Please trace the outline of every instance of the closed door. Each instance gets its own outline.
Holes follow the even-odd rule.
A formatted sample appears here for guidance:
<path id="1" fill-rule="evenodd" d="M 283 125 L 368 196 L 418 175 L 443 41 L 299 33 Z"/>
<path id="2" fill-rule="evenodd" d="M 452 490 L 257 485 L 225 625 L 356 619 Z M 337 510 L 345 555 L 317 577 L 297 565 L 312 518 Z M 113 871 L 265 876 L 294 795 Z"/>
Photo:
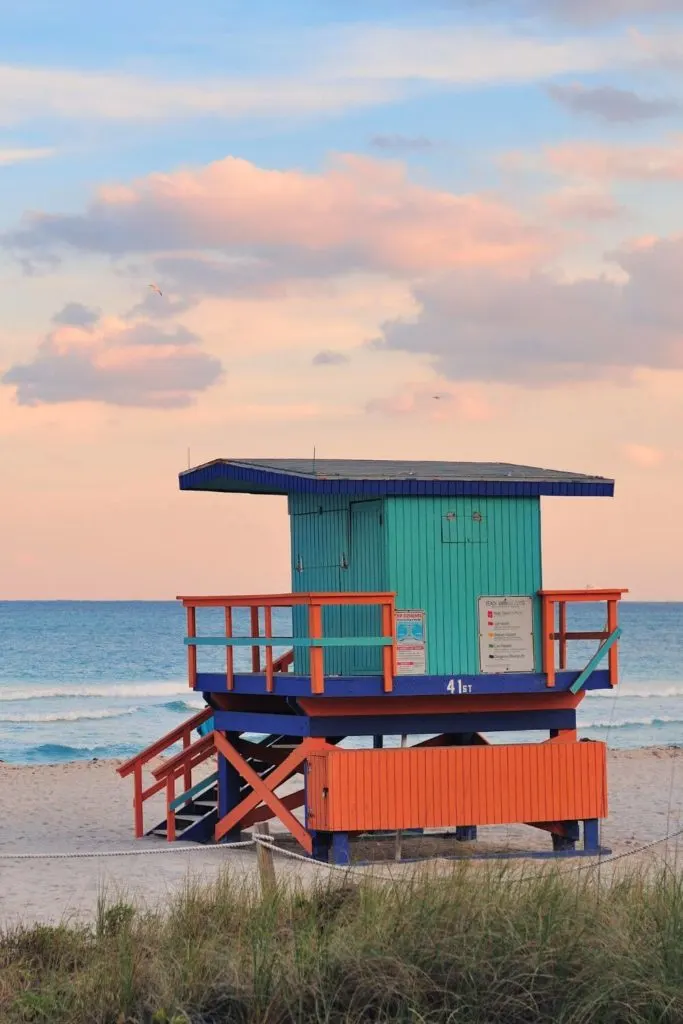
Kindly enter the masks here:
<path id="1" fill-rule="evenodd" d="M 350 561 L 347 575 L 347 589 L 351 592 L 382 592 L 386 590 L 386 573 L 384 519 L 384 503 L 380 501 L 352 502 L 351 511 Z M 368 607 L 356 606 L 344 610 L 348 621 L 344 621 L 345 635 L 362 636 L 381 636 L 381 611 L 379 607 Z M 381 649 L 377 647 L 354 647 L 351 652 L 351 670 L 353 674 L 375 674 L 381 672 Z"/>
<path id="2" fill-rule="evenodd" d="M 343 510 L 296 515 L 293 525 L 292 557 L 293 561 L 292 570 L 293 588 L 295 592 L 341 592 L 344 588 L 342 564 L 345 564 L 349 530 L 348 512 Z M 323 608 L 323 636 L 328 637 L 342 637 L 340 610 L 338 606 Z M 295 607 L 293 614 L 294 637 L 308 637 L 308 607 Z M 342 673 L 342 656 L 339 648 L 331 648 L 325 651 L 325 674 L 337 675 Z M 295 652 L 295 672 L 307 675 L 310 670 L 308 648 L 297 648 Z"/>

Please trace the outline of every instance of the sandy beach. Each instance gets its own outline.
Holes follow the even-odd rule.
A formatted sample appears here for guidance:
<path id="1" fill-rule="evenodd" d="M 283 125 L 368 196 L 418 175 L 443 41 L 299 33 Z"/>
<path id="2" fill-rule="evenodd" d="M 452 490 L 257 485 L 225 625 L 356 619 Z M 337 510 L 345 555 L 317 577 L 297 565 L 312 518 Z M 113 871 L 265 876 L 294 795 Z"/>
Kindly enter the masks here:
<path id="1" fill-rule="evenodd" d="M 230 850 L 199 846 L 191 851 L 175 852 L 162 841 L 150 837 L 137 842 L 132 835 L 131 783 L 115 774 L 116 762 L 102 761 L 39 766 L 0 765 L 0 788 L 4 794 L 5 826 L 0 842 L 0 925 L 92 916 L 102 889 L 153 905 L 183 883 L 189 874 L 209 881 L 226 865 L 248 884 L 256 884 L 256 862 L 254 849 Z M 602 840 L 616 855 L 631 853 L 683 827 L 683 748 L 653 748 L 609 753 L 610 816 L 604 824 Z M 480 828 L 480 849 L 548 850 L 548 837 L 524 826 Z M 159 850 L 155 855 L 27 860 L 7 858 L 9 854 L 138 851 L 142 849 Z M 279 878 L 300 878 L 305 883 L 328 869 L 277 855 L 276 866 Z M 683 856 L 683 836 L 628 860 L 674 860 L 679 844 Z M 160 798 L 146 803 L 146 825 L 151 827 L 164 816 Z M 394 872 L 404 868 L 386 864 L 377 870 Z"/>

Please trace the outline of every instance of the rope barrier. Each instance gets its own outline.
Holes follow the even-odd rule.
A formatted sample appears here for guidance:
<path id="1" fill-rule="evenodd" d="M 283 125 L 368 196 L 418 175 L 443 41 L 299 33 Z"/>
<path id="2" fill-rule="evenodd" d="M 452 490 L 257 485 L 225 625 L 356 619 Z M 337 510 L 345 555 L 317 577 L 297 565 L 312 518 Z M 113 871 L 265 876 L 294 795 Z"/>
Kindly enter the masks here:
<path id="1" fill-rule="evenodd" d="M 170 845 L 166 848 L 101 851 L 44 852 L 39 853 L 25 852 L 0 852 L 0 860 L 48 860 L 71 859 L 92 859 L 118 857 L 145 856 L 186 853 L 204 853 L 227 852 L 263 846 L 281 856 L 319 868 L 367 878 L 367 871 L 345 865 L 338 865 L 320 861 L 277 845 L 275 836 L 258 836 L 249 840 L 232 843 L 201 846 L 194 843 L 192 846 Z M 561 873 L 566 874 L 593 869 L 638 855 L 671 840 L 683 836 L 683 828 L 675 831 L 632 850 L 602 858 L 596 863 L 578 865 Z M 390 867 L 388 862 L 379 861 L 367 867 Z M 520 852 L 520 860 L 528 859 Z"/>
<path id="2" fill-rule="evenodd" d="M 39 853 L 23 852 L 12 853 L 0 852 L 0 860 L 39 860 L 95 858 L 159 855 L 181 853 L 198 853 L 222 851 L 255 846 L 255 839 L 243 842 L 221 845 L 203 845 L 182 846 L 169 844 L 167 848 L 102 851 L 77 851 L 56 853 L 44 852 Z"/>
<path id="3" fill-rule="evenodd" d="M 601 865 L 612 863 L 645 852 L 654 847 L 673 839 L 683 836 L 683 828 L 671 833 L 669 833 L 665 836 L 644 845 L 632 851 L 626 851 L 620 854 L 614 854 L 601 859 L 600 864 L 579 865 L 579 867 L 584 869 L 591 868 L 595 868 Z"/>
<path id="4" fill-rule="evenodd" d="M 254 844 L 267 846 L 272 852 L 293 860 L 303 862 L 327 870 L 340 872 L 347 876 L 356 876 L 367 880 L 369 872 L 346 865 L 339 865 L 329 862 L 319 861 L 285 848 L 274 845 L 274 837 L 257 836 Z M 377 862 L 373 864 L 367 866 L 371 868 L 389 866 L 387 862 Z M 379 880 L 390 881 L 394 879 L 379 876 Z"/>

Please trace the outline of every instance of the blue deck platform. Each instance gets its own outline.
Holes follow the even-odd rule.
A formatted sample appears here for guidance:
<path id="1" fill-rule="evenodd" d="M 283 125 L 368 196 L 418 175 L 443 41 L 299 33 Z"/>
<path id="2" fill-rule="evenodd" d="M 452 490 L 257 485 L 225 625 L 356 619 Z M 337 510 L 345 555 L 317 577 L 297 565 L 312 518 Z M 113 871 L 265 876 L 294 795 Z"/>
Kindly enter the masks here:
<path id="1" fill-rule="evenodd" d="M 396 697 L 437 696 L 452 695 L 455 703 L 458 696 L 509 696 L 517 694 L 542 694 L 551 696 L 555 693 L 567 693 L 582 674 L 578 671 L 557 672 L 554 687 L 549 688 L 546 675 L 541 673 L 492 675 L 435 676 L 394 676 L 392 693 L 384 693 L 381 675 L 336 677 L 326 675 L 324 697 L 347 698 L 370 697 L 384 697 L 389 704 Z M 275 673 L 273 680 L 273 690 L 268 694 L 266 675 L 257 673 L 236 674 L 232 692 L 236 694 L 293 697 L 323 696 L 313 694 L 310 677 L 285 673 Z M 228 693 L 226 673 L 198 672 L 196 689 L 206 693 Z M 609 670 L 594 670 L 584 683 L 582 690 L 612 689 Z"/>

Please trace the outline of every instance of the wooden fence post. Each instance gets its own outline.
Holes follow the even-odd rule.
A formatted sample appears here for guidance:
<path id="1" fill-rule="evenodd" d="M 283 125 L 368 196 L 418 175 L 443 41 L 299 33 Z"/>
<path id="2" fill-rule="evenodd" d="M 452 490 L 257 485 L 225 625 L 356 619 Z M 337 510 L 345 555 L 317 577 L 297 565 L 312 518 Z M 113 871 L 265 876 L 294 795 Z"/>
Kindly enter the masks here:
<path id="1" fill-rule="evenodd" d="M 397 830 L 395 840 L 395 860 L 400 861 L 402 857 L 402 834 L 400 830 Z M 407 744 L 407 735 L 401 735 L 401 748 L 404 749 Z"/>
<path id="2" fill-rule="evenodd" d="M 257 864 L 262 897 L 272 894 L 276 886 L 276 879 L 273 854 L 270 844 L 267 840 L 270 834 L 268 822 L 263 822 L 255 824 L 255 836 L 266 838 L 266 842 L 256 841 Z"/>

